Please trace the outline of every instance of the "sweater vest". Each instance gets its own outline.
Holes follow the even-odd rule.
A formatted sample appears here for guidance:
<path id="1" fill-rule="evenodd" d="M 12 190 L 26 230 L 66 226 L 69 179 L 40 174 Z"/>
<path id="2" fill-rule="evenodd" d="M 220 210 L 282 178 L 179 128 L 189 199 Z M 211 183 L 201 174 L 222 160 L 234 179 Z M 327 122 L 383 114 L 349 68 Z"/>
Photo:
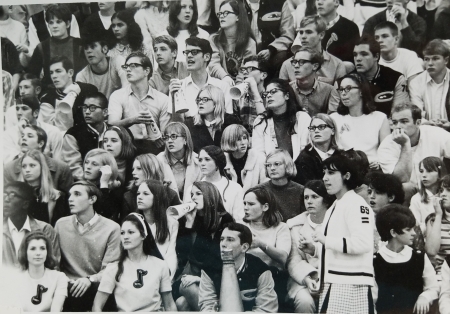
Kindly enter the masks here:
<path id="1" fill-rule="evenodd" d="M 50 37 L 50 34 L 48 30 L 47 25 L 45 20 L 44 11 L 35 14 L 31 16 L 31 18 L 36 29 L 38 37 L 40 42 L 42 42 Z"/>
<path id="2" fill-rule="evenodd" d="M 379 69 L 377 73 L 371 82 L 370 86 L 372 95 L 374 99 L 376 110 L 385 113 L 389 117 L 390 117 L 395 91 L 396 84 L 399 78 L 402 74 L 390 68 L 385 66 L 379 65 Z"/>
<path id="3" fill-rule="evenodd" d="M 250 254 L 246 254 L 246 258 L 244 266 L 242 270 L 237 275 L 244 311 L 251 311 L 254 306 L 258 291 L 258 283 L 259 277 L 266 271 L 270 268 L 262 260 L 257 257 Z M 221 286 L 222 272 L 214 273 L 207 271 L 208 276 L 210 277 L 214 284 L 218 299 L 220 299 L 220 290 Z"/>
<path id="4" fill-rule="evenodd" d="M 374 267 L 375 279 L 379 288 L 378 295 L 378 300 L 376 306 L 378 313 L 411 313 L 417 300 L 423 289 L 423 281 L 422 276 L 424 268 L 424 253 L 417 251 L 413 251 L 410 261 L 402 263 L 387 263 L 379 253 L 375 254 L 373 262 Z"/>

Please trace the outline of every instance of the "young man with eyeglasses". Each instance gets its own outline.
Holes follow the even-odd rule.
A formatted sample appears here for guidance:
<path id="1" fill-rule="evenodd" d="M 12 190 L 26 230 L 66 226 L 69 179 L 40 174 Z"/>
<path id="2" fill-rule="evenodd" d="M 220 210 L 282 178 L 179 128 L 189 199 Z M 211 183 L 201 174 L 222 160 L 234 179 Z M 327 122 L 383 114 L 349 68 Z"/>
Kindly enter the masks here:
<path id="1" fill-rule="evenodd" d="M 335 87 L 327 83 L 319 81 L 316 77 L 316 73 L 320 68 L 323 62 L 323 56 L 319 51 L 306 47 L 301 47 L 290 61 L 294 69 L 296 80 L 289 83 L 294 91 L 298 103 L 303 110 L 311 116 L 313 116 L 318 113 L 325 113 L 329 114 L 336 111 L 339 103 L 339 96 Z"/>
<path id="2" fill-rule="evenodd" d="M 20 140 L 22 136 L 25 126 L 30 125 L 36 125 L 42 128 L 47 133 L 47 144 L 44 150 L 44 154 L 55 159 L 61 159 L 63 138 L 59 129 L 54 126 L 37 120 L 39 114 L 40 104 L 37 98 L 32 96 L 24 96 L 16 99 L 16 115 L 19 122 L 17 125 L 6 130 L 3 135 L 3 162 L 8 162 L 14 159 L 21 151 Z"/>
<path id="3" fill-rule="evenodd" d="M 188 74 L 185 62 L 180 62 L 176 61 L 178 53 L 178 46 L 176 40 L 172 37 L 168 35 L 162 35 L 155 38 L 153 43 L 155 56 L 158 67 L 150 79 L 150 86 L 155 89 L 169 96 L 169 87 L 171 79 L 178 79 L 180 80 L 186 78 Z"/>
<path id="4" fill-rule="evenodd" d="M 164 129 L 170 118 L 168 110 L 168 97 L 150 86 L 148 81 L 152 74 L 153 68 L 149 58 L 140 52 L 132 53 L 126 58 L 126 63 L 122 66 L 126 71 L 128 83 L 130 84 L 112 93 L 109 100 L 108 113 L 108 121 L 111 125 L 122 126 L 129 129 L 134 137 L 138 154 L 152 153 L 157 154 L 163 150 L 164 146 L 160 131 L 155 134 L 150 134 L 148 131 L 150 125 L 157 127 L 160 130 Z"/>
<path id="5" fill-rule="evenodd" d="M 332 55 L 322 48 L 322 38 L 324 37 L 327 25 L 323 19 L 317 15 L 304 17 L 300 23 L 300 27 L 297 34 L 297 37 L 291 48 L 292 52 L 296 53 L 300 47 L 308 47 L 321 52 L 324 60 L 323 63 L 316 73 L 317 79 L 320 81 L 328 83 L 332 85 L 341 77 L 354 70 L 354 65 L 349 62 L 345 63 L 338 58 Z M 283 64 L 280 71 L 280 78 L 292 81 L 296 80 L 294 69 L 290 61 L 292 59 L 288 59 Z"/>
<path id="6" fill-rule="evenodd" d="M 186 57 L 187 71 L 189 71 L 190 75 L 182 80 L 176 79 L 171 80 L 169 87 L 169 94 L 171 95 L 178 92 L 178 102 L 187 107 L 188 111 L 184 115 L 185 118 L 192 117 L 198 113 L 196 99 L 200 89 L 206 85 L 212 85 L 218 87 L 224 92 L 225 98 L 225 105 L 226 113 L 233 114 L 233 107 L 232 100 L 229 93 L 230 85 L 225 82 L 210 76 L 207 71 L 208 65 L 211 60 L 212 50 L 210 43 L 208 40 L 196 37 L 191 37 L 186 40 L 186 49 L 183 53 Z M 168 113 L 172 114 L 172 97 L 169 97 Z"/>
<path id="7" fill-rule="evenodd" d="M 12 181 L 5 185 L 3 196 L 3 229 L 2 262 L 3 267 L 20 267 L 18 260 L 18 254 L 19 248 L 25 235 L 33 231 L 40 231 L 44 233 L 51 242 L 53 253 L 58 265 L 60 260 L 60 248 L 58 239 L 55 231 L 51 225 L 45 222 L 35 219 L 28 214 L 29 207 L 34 202 L 34 188 L 24 182 L 18 181 Z"/>
<path id="8" fill-rule="evenodd" d="M 84 116 L 85 124 L 80 124 L 69 129 L 65 134 L 63 140 L 63 150 L 62 155 L 64 160 L 70 168 L 72 174 L 76 181 L 83 178 L 83 162 L 86 155 L 90 150 L 101 147 L 101 143 L 105 132 L 109 125 L 106 123 L 108 115 L 108 101 L 105 95 L 100 92 L 94 92 L 96 93 L 87 94 L 83 104 L 80 108 Z"/>

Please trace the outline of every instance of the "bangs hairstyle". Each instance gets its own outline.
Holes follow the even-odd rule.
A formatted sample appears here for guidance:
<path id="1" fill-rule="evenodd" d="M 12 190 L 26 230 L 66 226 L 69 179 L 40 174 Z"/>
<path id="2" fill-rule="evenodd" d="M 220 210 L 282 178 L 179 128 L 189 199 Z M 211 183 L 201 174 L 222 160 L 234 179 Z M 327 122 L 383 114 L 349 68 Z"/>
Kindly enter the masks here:
<path id="1" fill-rule="evenodd" d="M 41 169 L 39 181 L 40 181 L 39 195 L 41 202 L 46 203 L 56 198 L 58 194 L 55 189 L 53 180 L 44 155 L 43 153 L 36 149 L 32 149 L 25 153 L 21 158 L 19 163 L 22 170 L 22 165 L 25 158 L 29 157 L 40 164 Z M 25 182 L 26 182 L 21 172 L 20 178 Z"/>
<path id="2" fill-rule="evenodd" d="M 45 149 L 47 142 L 48 139 L 47 134 L 43 129 L 36 125 L 32 125 L 28 124 L 25 128 L 29 128 L 35 131 L 38 139 L 38 143 L 43 142 L 43 146 L 41 148 L 42 153 Z"/>
<path id="3" fill-rule="evenodd" d="M 262 221 L 265 226 L 269 228 L 274 226 L 278 226 L 278 224 L 284 220 L 281 214 L 278 210 L 278 205 L 276 200 L 274 196 L 271 191 L 266 188 L 262 186 L 256 186 L 249 189 L 245 192 L 244 197 L 250 193 L 254 193 L 258 202 L 262 205 L 268 204 L 268 210 L 264 212 L 263 216 Z M 250 222 L 244 218 L 244 222 Z"/>
<path id="4" fill-rule="evenodd" d="M 303 28 L 311 24 L 314 24 L 316 29 L 316 31 L 318 34 L 322 33 L 326 31 L 326 22 L 318 15 L 308 15 L 303 18 L 300 23 L 300 28 Z"/>
<path id="5" fill-rule="evenodd" d="M 293 160 L 289 153 L 285 150 L 281 149 L 274 149 L 267 155 L 265 163 L 268 163 L 268 160 L 272 157 L 276 155 L 280 155 L 285 166 L 286 177 L 290 179 L 295 177 L 297 174 L 297 170 L 296 168 Z M 265 166 L 265 174 L 267 178 L 270 178 L 268 169 Z"/>
<path id="6" fill-rule="evenodd" d="M 111 168 L 112 173 L 110 179 L 108 183 L 108 187 L 109 189 L 113 189 L 119 187 L 121 184 L 118 178 L 119 175 L 117 163 L 115 159 L 110 153 L 103 149 L 91 149 L 86 155 L 84 161 L 85 164 L 87 160 L 92 157 L 98 156 L 102 165 L 103 166 L 108 164 Z M 100 180 L 100 179 L 101 174 L 98 179 L 96 180 Z M 83 166 L 83 171 L 84 169 L 84 164 Z"/>
<path id="7" fill-rule="evenodd" d="M 221 218 L 227 213 L 224 207 L 223 203 L 222 198 L 219 191 L 216 186 L 211 183 L 204 181 L 198 181 L 193 183 L 193 186 L 197 187 L 201 191 L 203 195 L 204 210 L 203 223 L 204 227 L 209 234 L 215 233 L 218 229 L 220 224 Z"/>
<path id="8" fill-rule="evenodd" d="M 362 74 L 355 72 L 346 75 L 338 80 L 338 85 L 340 89 L 342 86 L 342 81 L 347 78 L 352 80 L 356 84 L 360 91 L 362 100 L 362 110 L 363 114 L 369 114 L 375 110 L 374 100 L 371 93 L 370 84 L 367 80 Z M 340 101 L 337 109 L 337 113 L 341 115 L 349 115 L 349 108 L 343 104 L 341 100 Z"/>
<path id="9" fill-rule="evenodd" d="M 141 29 L 135 21 L 134 17 L 136 10 L 131 8 L 129 9 L 122 10 L 112 14 L 111 21 L 117 19 L 123 22 L 127 25 L 127 34 L 126 36 L 128 40 L 130 47 L 133 51 L 137 51 L 141 49 L 143 42 L 143 37 Z M 118 42 L 116 38 L 114 37 L 115 40 L 110 42 L 110 49 L 114 48 L 114 47 Z"/>
<path id="10" fill-rule="evenodd" d="M 144 224 L 137 218 L 135 214 L 129 214 L 123 219 L 121 226 L 123 226 L 124 222 L 128 221 L 132 223 L 138 230 L 141 236 L 144 237 L 142 250 L 144 254 L 149 256 L 153 256 L 158 258 L 164 260 L 158 248 L 149 226 L 144 217 L 142 217 Z M 120 245 L 120 256 L 118 264 L 118 269 L 115 277 L 115 281 L 119 282 L 124 269 L 123 264 L 124 260 L 128 257 L 128 251 L 124 249 L 121 240 Z M 148 235 L 146 238 L 144 228 L 146 229 Z"/>
<path id="11" fill-rule="evenodd" d="M 178 15 L 180 14 L 182 8 L 181 6 L 181 2 L 182 1 L 178 0 L 171 3 L 169 10 L 169 25 L 167 29 L 168 34 L 174 38 L 175 38 L 179 35 L 179 31 L 181 28 L 181 23 L 178 19 Z M 198 8 L 196 0 L 191 0 L 193 8 L 192 11 L 192 17 L 191 21 L 187 24 L 187 29 L 190 36 L 197 36 L 199 33 L 197 25 L 198 15 Z M 205 0 L 200 0 L 203 1 Z"/>
<path id="12" fill-rule="evenodd" d="M 136 156 L 135 161 L 139 161 L 142 170 L 144 174 L 146 180 L 154 180 L 162 182 L 164 181 L 164 172 L 163 167 L 156 156 L 154 154 L 148 153 L 149 154 L 144 154 Z M 135 181 L 131 179 L 128 189 L 132 189 L 135 185 Z"/>
<path id="13" fill-rule="evenodd" d="M 431 156 L 425 158 L 421 161 L 419 163 L 419 172 L 421 172 L 421 168 L 425 169 L 428 172 L 437 172 L 438 174 L 438 180 L 437 184 L 439 185 L 440 184 L 439 180 L 448 173 L 447 172 L 444 162 L 438 157 Z M 421 197 L 421 201 L 424 203 L 428 204 L 429 200 L 428 193 L 427 195 L 426 189 L 422 182 L 422 180 L 420 180 L 419 185 L 419 193 Z"/>
<path id="14" fill-rule="evenodd" d="M 167 45 L 172 52 L 174 51 L 178 51 L 178 46 L 176 41 L 172 36 L 166 35 L 160 35 L 154 39 L 154 41 L 153 45 L 155 46 L 162 43 Z"/>
<path id="15" fill-rule="evenodd" d="M 257 62 L 258 64 L 259 71 L 267 74 L 268 70 L 268 65 L 267 61 L 264 60 L 256 55 L 251 55 L 249 56 L 244 58 L 242 62 L 242 65 L 244 65 L 249 62 Z"/>
<path id="16" fill-rule="evenodd" d="M 343 177 L 347 172 L 351 175 L 349 179 L 344 179 L 344 183 L 348 190 L 351 190 L 359 186 L 361 181 L 360 176 L 359 168 L 357 162 L 347 157 L 342 154 L 338 154 L 330 157 L 323 161 L 323 169 L 340 172 Z"/>
<path id="17" fill-rule="evenodd" d="M 44 267 L 53 270 L 57 266 L 56 260 L 53 254 L 53 249 L 49 238 L 41 231 L 31 231 L 30 233 L 26 234 L 19 248 L 18 253 L 18 261 L 23 271 L 24 270 L 28 270 L 29 266 L 27 255 L 28 246 L 32 240 L 44 240 L 47 252 L 46 258 L 44 263 Z"/>
<path id="18" fill-rule="evenodd" d="M 186 142 L 185 146 L 184 165 L 186 166 L 192 162 L 193 157 L 194 147 L 190 131 L 188 127 L 184 123 L 178 122 L 171 122 L 167 124 L 163 132 L 163 134 L 167 136 L 171 134 L 178 134 L 183 136 Z M 165 150 L 165 157 L 170 161 L 170 152 L 166 145 Z"/>
<path id="19" fill-rule="evenodd" d="M 205 91 L 212 100 L 214 104 L 214 118 L 216 122 L 213 128 L 215 131 L 220 130 L 224 122 L 225 108 L 225 99 L 223 91 L 219 88 L 215 86 L 211 85 L 207 85 L 202 87 L 197 95 L 197 98 Z M 204 119 L 201 115 L 197 113 L 194 117 L 194 125 L 204 125 Z"/>
<path id="20" fill-rule="evenodd" d="M 237 124 L 233 124 L 226 127 L 223 132 L 221 140 L 221 147 L 224 152 L 226 152 L 230 153 L 234 152 L 238 149 L 237 145 L 237 141 L 241 140 L 245 135 L 249 141 L 247 147 L 248 150 L 250 143 L 250 137 L 248 132 L 245 128 L 244 126 Z"/>
<path id="21" fill-rule="evenodd" d="M 310 180 L 305 184 L 304 189 L 304 190 L 308 188 L 318 195 L 323 198 L 323 202 L 326 207 L 329 208 L 337 198 L 333 195 L 328 194 L 323 181 L 321 180 Z M 304 199 L 304 192 L 302 198 Z"/>
<path id="22" fill-rule="evenodd" d="M 96 199 L 96 203 L 101 203 L 103 198 L 102 193 L 98 187 L 92 183 L 84 180 L 79 180 L 71 185 L 71 188 L 75 186 L 81 186 L 85 187 L 85 189 L 88 195 L 88 197 L 96 196 L 97 200 Z"/>
<path id="23" fill-rule="evenodd" d="M 450 55 L 450 49 L 446 43 L 441 39 L 436 39 L 432 40 L 427 44 L 423 50 L 423 55 L 440 55 L 444 58 L 448 58 Z"/>
<path id="24" fill-rule="evenodd" d="M 124 127 L 120 126 L 111 126 L 106 129 L 106 130 L 104 134 L 106 134 L 106 132 L 114 131 L 118 135 L 122 142 L 121 152 L 117 158 L 119 160 L 130 160 L 134 158 L 136 153 L 136 148 L 133 143 L 133 139 L 129 132 Z"/>
<path id="25" fill-rule="evenodd" d="M 304 52 L 302 51 L 309 53 L 310 57 L 310 61 L 312 65 L 317 64 L 318 66 L 316 70 L 313 71 L 316 72 L 320 70 L 322 65 L 324 62 L 324 58 L 322 53 L 316 49 L 310 48 L 311 47 L 302 46 L 295 52 L 294 57 L 294 59 L 298 52 Z"/>
<path id="26" fill-rule="evenodd" d="M 395 176 L 391 174 L 385 174 L 381 172 L 369 172 L 367 176 L 365 177 L 364 182 L 368 187 L 370 189 L 374 189 L 377 193 L 382 194 L 386 194 L 390 197 L 394 196 L 394 199 L 389 203 L 403 204 L 405 195 L 401 181 Z"/>
<path id="27" fill-rule="evenodd" d="M 70 24 L 72 19 L 72 14 L 68 5 L 69 4 L 52 4 L 47 7 L 47 8 L 45 12 L 45 19 L 47 23 L 49 23 L 51 19 L 55 18 L 63 21 Z"/>
<path id="28" fill-rule="evenodd" d="M 166 211 L 169 206 L 169 199 L 167 190 L 169 187 L 165 186 L 161 181 L 151 180 L 146 180 L 141 184 L 146 184 L 150 191 L 154 196 L 152 209 L 150 209 L 153 213 L 156 224 L 156 236 L 155 240 L 162 245 L 170 235 L 168 227 L 168 221 Z"/>
<path id="29" fill-rule="evenodd" d="M 319 119 L 321 120 L 334 131 L 334 135 L 331 136 L 330 148 L 337 150 L 338 146 L 337 142 L 339 141 L 339 136 L 336 125 L 334 121 L 328 114 L 322 113 L 318 113 L 312 117 L 310 125 L 310 127 L 315 119 Z M 313 143 L 313 133 L 315 132 L 309 132 L 309 138 L 311 143 Z"/>
<path id="30" fill-rule="evenodd" d="M 390 231 L 393 229 L 397 234 L 403 234 L 403 228 L 414 228 L 416 224 L 416 220 L 411 210 L 408 208 L 399 204 L 389 204 L 380 209 L 376 216 L 376 227 L 380 235 L 382 241 L 388 241 L 393 238 Z"/>

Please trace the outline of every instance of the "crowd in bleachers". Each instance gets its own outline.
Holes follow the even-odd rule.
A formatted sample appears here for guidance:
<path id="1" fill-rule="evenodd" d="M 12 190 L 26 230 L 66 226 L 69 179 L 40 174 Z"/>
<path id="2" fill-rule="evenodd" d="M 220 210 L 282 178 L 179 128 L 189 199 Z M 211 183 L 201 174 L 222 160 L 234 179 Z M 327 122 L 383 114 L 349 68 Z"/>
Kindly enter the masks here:
<path id="1" fill-rule="evenodd" d="M 155 0 L 147 1 L 73 3 L 0 6 L 0 25 L 3 93 L 3 167 L 4 179 L 2 260 L 2 282 L 11 282 L 5 299 L 31 312 L 142 311 L 248 311 L 314 313 L 450 313 L 450 2 L 446 0 Z"/>

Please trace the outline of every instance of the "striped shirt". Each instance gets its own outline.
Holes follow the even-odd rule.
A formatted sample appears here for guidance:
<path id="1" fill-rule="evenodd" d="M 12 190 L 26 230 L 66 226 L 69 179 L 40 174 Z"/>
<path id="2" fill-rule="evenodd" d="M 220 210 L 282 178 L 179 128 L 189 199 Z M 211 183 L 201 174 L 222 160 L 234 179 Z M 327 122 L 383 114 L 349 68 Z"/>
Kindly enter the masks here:
<path id="1" fill-rule="evenodd" d="M 443 217 L 441 224 L 441 244 L 438 253 L 435 258 L 433 262 L 436 272 L 440 277 L 440 274 L 441 268 L 446 256 L 450 254 L 450 221 L 444 218 Z"/>

